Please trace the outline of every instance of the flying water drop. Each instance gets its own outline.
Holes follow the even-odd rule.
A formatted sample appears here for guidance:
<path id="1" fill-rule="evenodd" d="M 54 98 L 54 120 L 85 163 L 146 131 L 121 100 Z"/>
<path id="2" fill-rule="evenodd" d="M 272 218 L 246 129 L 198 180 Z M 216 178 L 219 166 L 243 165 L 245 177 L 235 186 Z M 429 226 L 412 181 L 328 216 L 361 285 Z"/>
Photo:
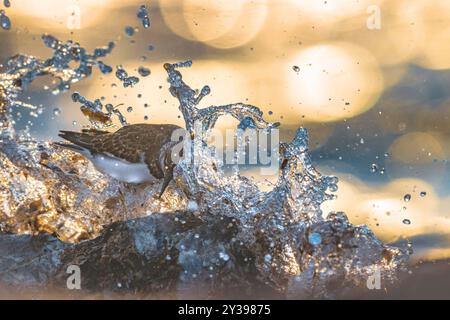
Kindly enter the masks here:
<path id="1" fill-rule="evenodd" d="M 138 72 L 142 77 L 146 77 L 146 76 L 150 75 L 151 72 L 150 69 L 142 66 L 138 68 Z"/>
<path id="2" fill-rule="evenodd" d="M 98 66 L 100 70 L 103 74 L 107 74 L 112 72 L 112 70 L 113 70 L 111 66 L 107 65 L 100 61 L 98 62 Z"/>
<path id="3" fill-rule="evenodd" d="M 61 114 L 61 110 L 59 108 L 55 108 L 53 109 L 53 113 L 55 116 L 59 116 Z"/>
<path id="4" fill-rule="evenodd" d="M 125 33 L 129 36 L 130 36 L 130 37 L 134 35 L 135 31 L 133 27 L 129 26 L 128 25 L 125 29 Z"/>
<path id="5" fill-rule="evenodd" d="M 119 65 L 118 67 L 117 65 L 116 76 L 119 80 L 123 81 L 128 77 L 128 73 L 122 68 L 123 67 Z"/>
<path id="6" fill-rule="evenodd" d="M 6 15 L 4 10 L 0 10 L 0 26 L 5 30 L 10 30 L 11 26 L 11 22 L 9 18 Z"/>
<path id="7" fill-rule="evenodd" d="M 144 28 L 149 28 L 150 26 L 150 19 L 149 19 L 147 7 L 145 5 L 141 5 L 137 13 L 137 16 L 141 21 Z"/>

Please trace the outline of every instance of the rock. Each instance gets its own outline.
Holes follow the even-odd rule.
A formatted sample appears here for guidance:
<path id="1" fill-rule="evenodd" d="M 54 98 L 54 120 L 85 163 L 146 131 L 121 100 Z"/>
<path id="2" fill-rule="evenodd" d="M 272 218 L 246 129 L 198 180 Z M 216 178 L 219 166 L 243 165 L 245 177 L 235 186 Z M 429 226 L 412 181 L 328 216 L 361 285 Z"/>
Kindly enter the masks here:
<path id="1" fill-rule="evenodd" d="M 61 267 L 61 254 L 71 246 L 49 235 L 44 234 L 37 236 L 6 234 L 0 235 L 0 282 L 4 285 L 10 285 L 20 287 L 25 287 L 44 286 L 51 281 L 59 268 Z"/>
<path id="2" fill-rule="evenodd" d="M 352 226 L 343 213 L 333 213 L 324 220 L 303 228 L 289 230 L 288 234 L 297 236 L 291 241 L 282 232 L 278 235 L 242 227 L 239 221 L 231 217 L 212 215 L 199 215 L 194 212 L 179 211 L 172 213 L 157 213 L 146 217 L 113 223 L 104 229 L 100 237 L 75 244 L 65 243 L 52 236 L 40 234 L 36 236 L 4 234 L 0 235 L 0 284 L 20 288 L 36 288 L 49 291 L 58 290 L 71 296 L 75 290 L 69 290 L 67 284 L 70 266 L 79 266 L 82 296 L 97 295 L 101 297 L 128 296 L 143 298 L 281 298 L 335 298 L 355 289 L 367 290 L 365 282 L 376 266 L 383 272 L 383 287 L 388 286 L 387 275 L 394 276 L 402 255 L 398 249 L 382 245 L 366 226 Z M 240 240 L 243 230 L 250 234 L 257 232 L 256 241 Z"/>
<path id="3" fill-rule="evenodd" d="M 103 234 L 95 239 L 75 244 L 67 244 L 49 235 L 40 235 L 36 236 L 4 234 L 0 236 L 0 284 L 18 287 L 38 287 L 43 289 L 54 288 L 65 289 L 68 276 L 67 269 L 70 265 L 79 266 L 81 273 L 81 289 L 89 294 L 99 294 L 106 296 L 113 294 L 135 294 L 141 297 L 153 297 L 160 296 L 181 298 L 196 297 L 224 297 L 229 296 L 254 297 L 262 294 L 280 296 L 276 292 L 258 278 L 253 256 L 248 249 L 236 243 L 233 239 L 237 228 L 222 228 L 230 223 L 221 219 L 203 220 L 190 213 L 179 212 L 168 214 L 155 214 L 148 217 L 114 223 L 105 229 Z"/>

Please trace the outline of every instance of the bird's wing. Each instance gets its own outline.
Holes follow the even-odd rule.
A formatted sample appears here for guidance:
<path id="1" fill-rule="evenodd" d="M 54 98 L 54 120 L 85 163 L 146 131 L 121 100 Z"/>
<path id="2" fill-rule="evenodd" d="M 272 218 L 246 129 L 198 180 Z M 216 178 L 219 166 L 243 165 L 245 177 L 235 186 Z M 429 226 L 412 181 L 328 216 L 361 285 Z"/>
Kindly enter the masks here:
<path id="1" fill-rule="evenodd" d="M 163 172 L 159 165 L 160 150 L 162 145 L 170 141 L 172 131 L 180 127 L 173 125 L 162 125 L 138 124 L 124 127 L 113 133 L 109 133 L 97 130 L 80 132 L 61 131 L 59 136 L 75 144 L 91 151 L 91 153 L 104 154 L 108 154 L 132 163 L 146 162 L 149 166 L 151 173 L 156 177 L 162 178 Z"/>
<path id="2" fill-rule="evenodd" d="M 108 153 L 116 157 L 127 160 L 129 162 L 135 163 L 144 161 L 148 164 L 156 162 L 159 162 L 160 147 L 171 139 L 171 132 L 175 129 L 171 126 L 165 125 L 137 124 L 135 125 L 127 126 L 120 129 L 113 134 L 101 136 L 97 136 L 94 140 L 97 152 Z"/>
<path id="3" fill-rule="evenodd" d="M 95 138 L 99 136 L 105 136 L 109 134 L 109 132 L 92 129 L 88 129 L 81 132 L 67 131 L 60 131 L 58 135 L 62 138 L 71 142 L 75 145 L 89 150 L 93 149 Z M 67 144 L 58 144 L 64 146 Z"/>

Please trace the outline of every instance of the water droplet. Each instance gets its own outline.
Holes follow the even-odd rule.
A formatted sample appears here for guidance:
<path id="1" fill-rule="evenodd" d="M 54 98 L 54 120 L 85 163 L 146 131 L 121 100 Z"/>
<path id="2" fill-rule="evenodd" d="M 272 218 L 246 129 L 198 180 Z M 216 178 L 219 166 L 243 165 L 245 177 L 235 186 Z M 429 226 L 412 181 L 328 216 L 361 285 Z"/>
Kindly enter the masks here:
<path id="1" fill-rule="evenodd" d="M 300 73 L 300 67 L 299 67 L 295 65 L 292 67 L 293 70 L 298 73 L 299 71 Z"/>
<path id="2" fill-rule="evenodd" d="M 332 192 L 334 192 L 338 191 L 338 185 L 336 184 L 333 184 L 329 185 L 329 190 Z"/>
<path id="3" fill-rule="evenodd" d="M 118 79 L 123 81 L 124 80 L 128 77 L 128 73 L 121 67 L 123 66 L 117 66 L 116 75 L 116 76 Z"/>
<path id="4" fill-rule="evenodd" d="M 410 225 L 411 223 L 412 222 L 408 219 L 404 219 L 402 222 L 404 223 L 402 224 Z"/>
<path id="5" fill-rule="evenodd" d="M 53 114 L 56 116 L 59 116 L 61 112 L 62 111 L 58 108 L 54 108 L 53 110 Z"/>
<path id="6" fill-rule="evenodd" d="M 9 8 L 10 6 L 11 5 L 9 0 L 4 0 L 3 2 L 5 7 Z"/>
<path id="7" fill-rule="evenodd" d="M 142 66 L 141 65 L 138 69 L 138 73 L 143 77 L 145 77 L 151 74 L 151 73 L 150 69 Z"/>
<path id="8" fill-rule="evenodd" d="M 311 245 L 316 246 L 320 245 L 322 240 L 321 237 L 322 236 L 318 233 L 312 233 L 308 236 L 308 240 Z"/>
<path id="9" fill-rule="evenodd" d="M 220 251 L 219 256 L 220 258 L 225 261 L 228 261 L 229 259 L 230 258 L 228 254 L 221 252 Z"/>
<path id="10" fill-rule="evenodd" d="M 141 5 L 137 13 L 137 17 L 141 20 L 143 27 L 146 28 L 150 27 L 150 20 L 148 16 L 148 11 L 146 6 L 145 5 Z"/>
<path id="11" fill-rule="evenodd" d="M 204 96 L 208 95 L 209 93 L 210 95 L 211 90 L 209 86 L 207 86 L 207 85 L 203 87 L 201 91 L 201 95 Z"/>
<path id="12" fill-rule="evenodd" d="M 370 172 L 372 173 L 376 173 L 378 171 L 378 167 L 377 164 L 373 163 L 374 164 L 371 164 L 370 168 Z"/>
<path id="13" fill-rule="evenodd" d="M 411 199 L 411 195 L 409 194 L 405 194 L 403 199 L 404 199 L 405 202 L 409 202 Z"/>
<path id="14" fill-rule="evenodd" d="M 71 97 L 72 97 L 72 101 L 74 102 L 78 102 L 81 96 L 78 92 L 74 92 Z"/>
<path id="15" fill-rule="evenodd" d="M 129 26 L 128 25 L 125 29 L 125 33 L 129 36 L 133 36 L 135 32 L 135 29 L 133 27 Z"/>
<path id="16" fill-rule="evenodd" d="M 97 64 L 100 70 L 103 74 L 107 74 L 112 72 L 112 70 L 113 70 L 111 66 L 107 65 L 100 61 Z"/>
<path id="17" fill-rule="evenodd" d="M 77 121 L 73 121 L 72 124 L 73 126 L 77 126 Z"/>
<path id="18" fill-rule="evenodd" d="M 148 120 L 149 118 L 146 114 L 144 117 L 144 120 Z"/>
<path id="19" fill-rule="evenodd" d="M 420 192 L 420 197 L 424 197 L 428 194 L 424 191 Z"/>
<path id="20" fill-rule="evenodd" d="M 133 107 L 131 106 L 130 105 L 127 109 L 127 112 L 132 112 L 133 111 Z"/>
<path id="21" fill-rule="evenodd" d="M 139 78 L 138 78 L 134 76 L 130 76 L 132 77 L 128 77 L 123 83 L 123 85 L 126 89 L 126 87 L 130 86 L 132 87 L 133 85 L 138 83 L 139 82 Z"/>
<path id="22" fill-rule="evenodd" d="M 5 10 L 0 10 L 0 26 L 5 30 L 10 30 L 11 26 L 11 22 L 9 18 L 6 15 L 4 11 Z"/>

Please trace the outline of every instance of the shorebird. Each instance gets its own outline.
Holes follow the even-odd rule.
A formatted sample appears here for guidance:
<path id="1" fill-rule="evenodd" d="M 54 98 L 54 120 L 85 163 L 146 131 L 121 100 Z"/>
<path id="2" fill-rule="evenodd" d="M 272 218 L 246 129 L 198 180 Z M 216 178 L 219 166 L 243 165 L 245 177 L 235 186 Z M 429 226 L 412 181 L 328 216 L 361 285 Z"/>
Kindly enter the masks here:
<path id="1" fill-rule="evenodd" d="M 59 136 L 71 142 L 70 144 L 57 142 L 59 146 L 70 149 L 81 154 L 91 161 L 97 170 L 118 180 L 133 184 L 143 183 L 163 179 L 159 196 L 160 198 L 173 177 L 173 170 L 175 166 L 172 160 L 172 147 L 180 142 L 171 140 L 172 133 L 181 127 L 175 125 L 165 124 L 134 124 L 122 128 L 112 133 L 94 129 L 85 129 L 81 132 L 65 131 L 60 131 Z"/>

